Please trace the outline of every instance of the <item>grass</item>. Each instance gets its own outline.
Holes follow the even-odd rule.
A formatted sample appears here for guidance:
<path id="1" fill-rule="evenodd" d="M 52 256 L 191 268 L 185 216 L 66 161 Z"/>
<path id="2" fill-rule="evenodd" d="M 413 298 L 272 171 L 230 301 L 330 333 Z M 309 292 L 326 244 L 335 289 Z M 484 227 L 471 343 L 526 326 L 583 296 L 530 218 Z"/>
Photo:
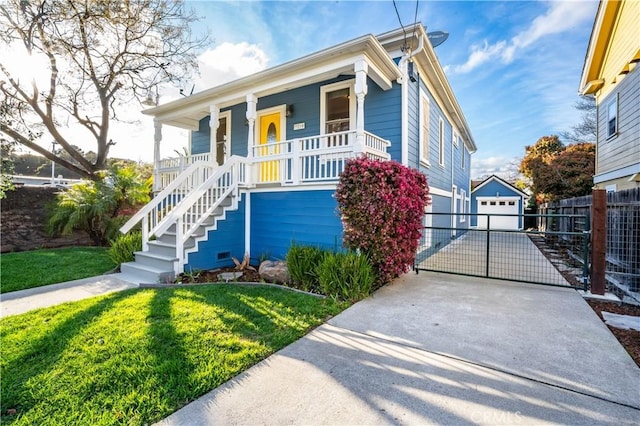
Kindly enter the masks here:
<path id="1" fill-rule="evenodd" d="M 1 265 L 0 276 L 0 293 L 4 293 L 89 277 L 105 273 L 115 266 L 109 258 L 106 248 L 98 247 L 72 247 L 74 248 L 46 249 L 2 254 L 0 260 Z"/>
<path id="2" fill-rule="evenodd" d="M 0 320 L 0 388 L 2 424 L 27 425 L 57 425 L 61 424 L 100 425 L 122 424 L 141 425 L 158 421 L 300 337 L 345 307 L 332 301 L 276 288 L 218 285 L 162 289 L 136 289 L 34 311 Z"/>

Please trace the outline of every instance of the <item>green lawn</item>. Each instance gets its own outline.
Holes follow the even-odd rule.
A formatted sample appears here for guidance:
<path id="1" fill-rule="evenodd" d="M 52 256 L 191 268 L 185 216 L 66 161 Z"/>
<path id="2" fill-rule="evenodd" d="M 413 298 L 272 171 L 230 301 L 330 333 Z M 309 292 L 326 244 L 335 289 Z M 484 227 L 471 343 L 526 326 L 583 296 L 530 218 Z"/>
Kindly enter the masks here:
<path id="1" fill-rule="evenodd" d="M 46 249 L 12 253 L 5 253 L 0 256 L 0 293 L 4 293 L 19 290 L 94 276 L 102 274 L 116 267 L 109 258 L 106 249 L 101 247 L 72 247 L 74 248 Z"/>
<path id="2" fill-rule="evenodd" d="M 61 305 L 3 319 L 0 323 L 1 422 L 22 425 L 58 425 L 62 424 L 95 425 L 120 424 L 142 425 L 158 421 L 300 337 L 345 307 L 332 301 L 276 288 L 217 285 L 162 289 L 137 289 Z"/>

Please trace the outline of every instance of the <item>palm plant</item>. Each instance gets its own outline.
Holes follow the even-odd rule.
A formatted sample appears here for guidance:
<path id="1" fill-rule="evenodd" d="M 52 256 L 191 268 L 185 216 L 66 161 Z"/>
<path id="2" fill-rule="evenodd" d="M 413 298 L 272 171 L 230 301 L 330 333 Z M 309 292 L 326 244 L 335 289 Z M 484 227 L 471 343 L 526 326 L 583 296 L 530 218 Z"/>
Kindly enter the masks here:
<path id="1" fill-rule="evenodd" d="M 97 245 L 105 245 L 115 237 L 118 228 L 122 221 L 118 218 L 122 209 L 138 206 L 149 201 L 150 187 L 150 182 L 141 178 L 135 165 L 114 164 L 108 171 L 103 173 L 98 180 L 80 183 L 59 194 L 57 204 L 49 221 L 49 228 L 52 233 L 59 233 L 66 234 L 76 230 L 81 230 L 87 233 L 93 242 Z"/>

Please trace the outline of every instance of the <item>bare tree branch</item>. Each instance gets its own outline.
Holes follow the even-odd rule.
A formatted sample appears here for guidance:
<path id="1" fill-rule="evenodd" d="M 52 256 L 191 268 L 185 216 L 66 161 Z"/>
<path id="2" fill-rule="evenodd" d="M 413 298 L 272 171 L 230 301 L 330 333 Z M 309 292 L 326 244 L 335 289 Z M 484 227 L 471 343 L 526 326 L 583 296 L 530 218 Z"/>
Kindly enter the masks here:
<path id="1" fill-rule="evenodd" d="M 111 120 L 117 119 L 117 108 L 124 100 L 141 99 L 158 84 L 185 81 L 197 67 L 196 55 L 208 38 L 192 39 L 189 25 L 198 19 L 191 12 L 186 11 L 182 0 L 95 1 L 91 0 L 4 0 L 0 5 L 0 42 L 10 47 L 23 46 L 25 55 L 43 56 L 47 58 L 49 73 L 48 87 L 39 87 L 35 81 L 24 82 L 12 75 L 9 66 L 0 65 L 0 102 L 11 102 L 21 107 L 1 118 L 0 131 L 8 137 L 69 168 L 81 168 L 85 176 L 94 177 L 97 171 L 105 169 L 110 147 L 114 144 L 109 135 Z M 62 135 L 70 120 L 86 130 L 89 140 L 95 141 L 96 160 L 90 160 Z M 42 142 L 33 137 L 35 128 L 46 131 L 77 164 L 72 165 L 66 160 L 42 147 Z"/>

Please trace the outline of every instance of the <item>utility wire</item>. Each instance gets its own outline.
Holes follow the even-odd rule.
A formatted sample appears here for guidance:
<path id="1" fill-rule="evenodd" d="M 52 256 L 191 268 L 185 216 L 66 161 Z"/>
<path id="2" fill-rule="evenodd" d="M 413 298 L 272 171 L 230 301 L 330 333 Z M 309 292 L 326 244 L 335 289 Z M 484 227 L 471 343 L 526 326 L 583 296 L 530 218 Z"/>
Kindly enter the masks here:
<path id="1" fill-rule="evenodd" d="M 398 11 L 397 5 L 395 0 L 393 0 L 393 3 L 396 14 L 404 35 L 404 43 L 402 49 L 403 53 L 407 48 L 407 35 L 403 24 L 402 23 L 399 12 Z"/>
<path id="2" fill-rule="evenodd" d="M 412 38 L 414 38 L 416 34 L 417 26 L 417 16 L 418 10 L 419 0 L 416 0 L 416 4 L 414 16 L 414 25 Z"/>

